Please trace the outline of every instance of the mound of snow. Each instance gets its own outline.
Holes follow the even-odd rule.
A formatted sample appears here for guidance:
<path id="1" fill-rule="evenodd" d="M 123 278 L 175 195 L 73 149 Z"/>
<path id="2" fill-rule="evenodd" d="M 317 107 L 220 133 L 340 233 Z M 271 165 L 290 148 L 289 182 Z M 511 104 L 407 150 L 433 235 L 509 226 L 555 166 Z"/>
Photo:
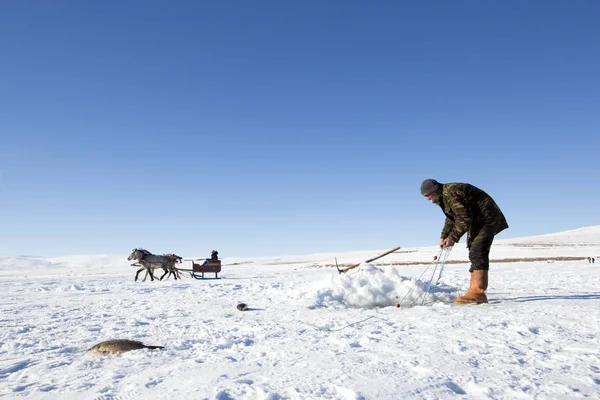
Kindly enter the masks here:
<path id="1" fill-rule="evenodd" d="M 339 305 L 351 308 L 369 308 L 393 306 L 399 302 L 402 307 L 419 305 L 423 302 L 429 304 L 433 302 L 451 302 L 454 297 L 451 293 L 455 290 L 441 286 L 437 287 L 433 285 L 427 294 L 428 280 L 420 280 L 399 275 L 397 268 L 379 268 L 372 264 L 364 264 L 358 270 L 339 275 L 329 275 L 323 280 L 315 283 L 313 287 L 303 295 L 310 303 L 312 307 L 325 307 Z"/>

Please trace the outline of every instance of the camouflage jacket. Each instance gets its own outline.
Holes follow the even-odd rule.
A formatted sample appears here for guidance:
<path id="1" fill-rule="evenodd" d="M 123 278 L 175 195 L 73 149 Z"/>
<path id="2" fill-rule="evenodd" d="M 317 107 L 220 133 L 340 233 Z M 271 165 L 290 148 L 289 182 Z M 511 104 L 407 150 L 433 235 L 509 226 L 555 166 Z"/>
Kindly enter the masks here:
<path id="1" fill-rule="evenodd" d="M 470 240 L 480 232 L 487 235 L 495 235 L 503 230 L 509 228 L 507 222 L 501 210 L 492 198 L 482 190 L 472 185 L 465 183 L 447 183 L 442 185 L 442 194 L 436 198 L 435 203 L 439 205 L 446 216 L 445 223 L 441 234 L 441 238 L 449 238 L 456 243 L 467 232 L 469 232 Z"/>

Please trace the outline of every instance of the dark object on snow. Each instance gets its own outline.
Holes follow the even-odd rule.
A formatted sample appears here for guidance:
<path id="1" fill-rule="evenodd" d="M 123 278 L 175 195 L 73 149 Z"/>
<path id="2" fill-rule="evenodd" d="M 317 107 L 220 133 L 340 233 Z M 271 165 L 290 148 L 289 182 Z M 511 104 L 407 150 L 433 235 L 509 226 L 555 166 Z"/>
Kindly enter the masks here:
<path id="1" fill-rule="evenodd" d="M 165 347 L 161 346 L 148 346 L 139 341 L 130 340 L 126 339 L 116 339 L 102 342 L 94 346 L 87 350 L 97 355 L 117 354 L 133 350 L 144 349 L 144 348 L 153 349 L 161 349 Z"/>
<path id="2" fill-rule="evenodd" d="M 237 309 L 240 311 L 244 311 L 248 310 L 248 308 L 247 304 L 243 303 L 239 303 L 237 306 Z"/>

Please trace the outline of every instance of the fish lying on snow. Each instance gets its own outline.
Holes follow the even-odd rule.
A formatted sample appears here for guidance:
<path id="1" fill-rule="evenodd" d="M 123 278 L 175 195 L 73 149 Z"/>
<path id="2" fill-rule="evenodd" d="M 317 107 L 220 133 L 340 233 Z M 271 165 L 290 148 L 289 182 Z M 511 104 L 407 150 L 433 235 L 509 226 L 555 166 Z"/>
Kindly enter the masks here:
<path id="1" fill-rule="evenodd" d="M 144 345 L 143 342 L 125 339 L 117 339 L 105 341 L 95 345 L 87 350 L 88 351 L 98 355 L 117 354 L 133 350 L 144 349 L 146 348 L 151 349 L 161 349 L 165 347 L 161 346 L 152 346 Z"/>

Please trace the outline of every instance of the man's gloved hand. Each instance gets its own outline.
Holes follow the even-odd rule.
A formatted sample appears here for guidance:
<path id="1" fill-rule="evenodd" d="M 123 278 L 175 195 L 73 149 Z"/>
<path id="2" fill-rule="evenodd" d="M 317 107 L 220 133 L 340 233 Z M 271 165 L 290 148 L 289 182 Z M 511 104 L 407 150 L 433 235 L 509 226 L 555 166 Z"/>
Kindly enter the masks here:
<path id="1" fill-rule="evenodd" d="M 454 243 L 455 244 L 453 240 L 449 238 L 442 238 L 440 241 L 440 247 L 442 248 L 446 248 L 453 247 Z"/>

